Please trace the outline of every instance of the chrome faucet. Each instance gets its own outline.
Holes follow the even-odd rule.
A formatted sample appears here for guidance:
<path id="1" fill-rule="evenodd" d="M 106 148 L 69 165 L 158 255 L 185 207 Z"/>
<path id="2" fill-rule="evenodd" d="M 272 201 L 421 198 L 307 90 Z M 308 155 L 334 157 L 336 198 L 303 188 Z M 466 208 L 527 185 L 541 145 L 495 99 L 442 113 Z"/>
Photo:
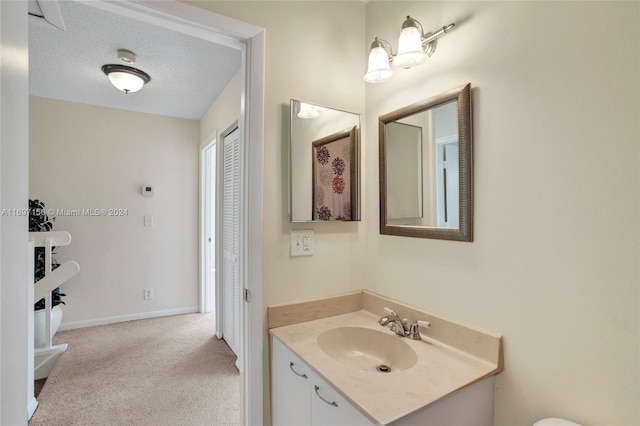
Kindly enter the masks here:
<path id="1" fill-rule="evenodd" d="M 384 311 L 388 314 L 380 318 L 378 322 L 381 326 L 385 326 L 389 325 L 391 331 L 392 331 L 398 335 L 404 337 L 406 336 L 409 330 L 406 319 L 402 320 L 394 311 L 386 307 L 385 306 Z"/>
<path id="2" fill-rule="evenodd" d="M 430 322 L 419 320 L 409 325 L 406 318 L 402 319 L 392 310 L 388 307 L 384 307 L 384 311 L 388 314 L 379 319 L 378 322 L 381 326 L 385 326 L 389 325 L 391 331 L 402 337 L 406 337 L 412 340 L 421 340 L 421 336 L 419 331 L 419 327 L 430 327 Z"/>

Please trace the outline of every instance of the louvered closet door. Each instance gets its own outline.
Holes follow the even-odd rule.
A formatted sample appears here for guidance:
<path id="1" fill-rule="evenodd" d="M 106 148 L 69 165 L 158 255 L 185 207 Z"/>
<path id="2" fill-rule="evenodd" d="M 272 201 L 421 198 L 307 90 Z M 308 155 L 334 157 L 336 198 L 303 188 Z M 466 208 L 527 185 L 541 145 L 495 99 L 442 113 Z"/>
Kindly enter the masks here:
<path id="1" fill-rule="evenodd" d="M 223 194 L 223 216 L 222 220 L 223 232 L 222 238 L 223 252 L 223 284 L 223 337 L 234 353 L 238 356 L 239 342 L 239 317 L 241 294 L 239 268 L 239 223 L 240 219 L 239 208 L 239 149 L 238 130 L 237 128 L 224 137 Z"/>

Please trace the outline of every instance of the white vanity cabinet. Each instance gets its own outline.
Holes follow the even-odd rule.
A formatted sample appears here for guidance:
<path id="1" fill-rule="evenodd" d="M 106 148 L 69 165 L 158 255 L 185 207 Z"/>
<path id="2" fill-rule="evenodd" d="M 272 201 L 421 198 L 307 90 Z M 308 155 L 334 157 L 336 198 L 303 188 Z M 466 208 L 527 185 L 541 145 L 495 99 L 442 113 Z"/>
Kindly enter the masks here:
<path id="1" fill-rule="evenodd" d="M 311 372 L 309 367 L 296 356 L 277 339 L 272 338 L 271 381 L 272 420 L 274 426 L 311 425 Z"/>
<path id="2" fill-rule="evenodd" d="M 304 426 L 308 425 L 319 426 L 367 426 L 374 425 L 368 419 L 314 372 L 310 367 L 276 338 L 272 337 L 271 382 L 272 414 L 273 426 Z"/>
<path id="3" fill-rule="evenodd" d="M 368 425 L 389 426 L 493 426 L 495 376 L 505 370 L 501 335 L 461 324 L 374 293 L 362 291 L 312 300 L 268 307 L 270 341 L 272 350 L 271 367 L 273 425 L 278 426 L 333 425 L 356 426 Z M 403 338 L 380 326 L 378 320 L 385 307 L 398 313 L 401 318 L 424 318 L 432 324 L 420 340 Z M 390 374 L 378 372 L 381 365 L 390 367 Z"/>

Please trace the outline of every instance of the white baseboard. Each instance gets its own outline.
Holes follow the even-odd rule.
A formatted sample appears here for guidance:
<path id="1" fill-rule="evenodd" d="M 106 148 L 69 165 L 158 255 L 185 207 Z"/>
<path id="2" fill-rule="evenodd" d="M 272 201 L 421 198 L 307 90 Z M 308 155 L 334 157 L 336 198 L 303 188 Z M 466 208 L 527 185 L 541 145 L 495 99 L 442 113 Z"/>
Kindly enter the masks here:
<path id="1" fill-rule="evenodd" d="M 30 396 L 28 400 L 28 419 L 31 419 L 38 405 L 38 403 L 35 397 L 31 396 Z"/>
<path id="2" fill-rule="evenodd" d="M 180 308 L 132 314 L 119 316 L 100 318 L 88 320 L 62 323 L 58 331 L 62 331 L 88 327 L 94 326 L 111 324 L 116 323 L 135 320 L 155 318 L 169 316 L 195 313 L 199 312 L 199 307 L 190 307 L 188 308 Z"/>

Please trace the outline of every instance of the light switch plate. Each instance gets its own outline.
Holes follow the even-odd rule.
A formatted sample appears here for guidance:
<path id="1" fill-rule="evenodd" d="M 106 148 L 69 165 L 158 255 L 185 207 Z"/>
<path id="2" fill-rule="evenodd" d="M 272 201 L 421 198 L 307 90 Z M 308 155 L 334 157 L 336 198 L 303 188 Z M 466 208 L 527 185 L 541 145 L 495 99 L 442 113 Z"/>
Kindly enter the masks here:
<path id="1" fill-rule="evenodd" d="M 155 191 L 155 189 L 153 185 L 142 185 L 141 192 L 142 192 L 142 196 L 147 197 L 154 197 Z"/>
<path id="2" fill-rule="evenodd" d="M 292 257 L 297 256 L 309 256 L 313 255 L 314 251 L 314 230 L 291 230 L 291 249 L 290 254 Z"/>

